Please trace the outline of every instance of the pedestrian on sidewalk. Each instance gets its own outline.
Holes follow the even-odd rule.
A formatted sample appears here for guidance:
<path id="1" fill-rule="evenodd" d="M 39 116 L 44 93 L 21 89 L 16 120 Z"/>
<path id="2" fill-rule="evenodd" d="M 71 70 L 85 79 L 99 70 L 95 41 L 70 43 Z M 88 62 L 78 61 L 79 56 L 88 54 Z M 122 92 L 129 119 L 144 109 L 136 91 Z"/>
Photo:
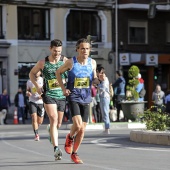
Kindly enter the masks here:
<path id="1" fill-rule="evenodd" d="M 6 115 L 4 119 L 4 124 L 7 124 L 7 121 L 8 109 L 11 105 L 10 97 L 7 92 L 7 89 L 4 89 L 2 94 L 0 96 L 0 111 L 4 109 L 6 109 L 7 113 L 6 111 Z"/>
<path id="2" fill-rule="evenodd" d="M 163 113 L 165 110 L 164 104 L 165 100 L 165 92 L 163 91 L 162 90 L 160 85 L 158 84 L 157 84 L 155 89 L 152 94 L 152 100 L 154 104 L 154 110 L 156 111 L 161 110 Z"/>
<path id="3" fill-rule="evenodd" d="M 32 126 L 35 136 L 34 140 L 37 141 L 41 140 L 38 132 L 39 127 L 42 123 L 44 118 L 44 110 L 43 101 L 41 95 L 39 94 L 38 93 L 35 86 L 31 81 L 29 78 L 26 85 L 27 87 L 26 95 L 29 97 L 29 112 L 31 116 L 32 120 Z M 41 87 L 42 89 L 43 85 L 43 78 L 39 75 L 41 75 L 41 71 L 39 71 L 36 75 L 36 81 L 40 88 Z"/>
<path id="4" fill-rule="evenodd" d="M 97 85 L 94 83 L 92 83 L 91 91 L 92 99 L 91 105 L 92 109 L 91 107 L 92 111 L 92 118 L 91 122 L 93 122 L 94 119 L 95 122 L 93 123 L 97 123 L 98 122 L 97 115 L 96 107 L 97 103 L 96 99 L 97 91 Z"/>
<path id="5" fill-rule="evenodd" d="M 102 115 L 100 105 L 100 99 L 98 90 L 97 88 L 97 93 L 95 97 L 97 103 L 96 107 L 97 119 L 97 120 L 99 123 L 102 122 Z"/>
<path id="6" fill-rule="evenodd" d="M 120 112 L 122 109 L 120 102 L 124 100 L 125 100 L 126 96 L 125 95 L 125 88 L 126 82 L 123 76 L 123 74 L 121 70 L 117 70 L 116 73 L 116 80 L 113 84 L 114 94 L 113 100 L 114 100 L 113 102 L 116 107 L 117 111 L 117 118 L 116 122 L 119 122 L 120 120 Z"/>
<path id="7" fill-rule="evenodd" d="M 97 74 L 99 81 L 100 79 L 100 84 L 98 86 L 99 95 L 100 99 L 100 106 L 102 115 L 102 119 L 105 125 L 105 131 L 102 133 L 106 134 L 110 134 L 110 120 L 109 116 L 110 108 L 110 90 L 109 92 L 110 86 L 109 88 L 110 84 L 109 81 L 105 73 L 105 71 L 104 67 L 98 67 L 97 70 Z"/>
<path id="8" fill-rule="evenodd" d="M 84 137 L 84 132 L 88 121 L 90 106 L 91 100 L 92 102 L 91 93 L 91 88 L 92 82 L 95 78 L 97 84 L 98 80 L 96 74 L 96 61 L 93 59 L 89 57 L 91 48 L 90 49 L 90 44 L 87 39 L 82 38 L 77 41 L 76 46 L 76 50 L 78 54 L 78 55 L 70 59 L 62 66 L 57 70 L 57 78 L 60 85 L 62 89 L 63 93 L 67 98 L 69 103 L 69 107 L 71 112 L 73 124 L 71 128 L 70 133 L 66 135 L 65 149 L 66 153 L 71 154 L 71 160 L 77 164 L 82 164 L 83 162 L 79 157 L 77 153 L 80 146 Z M 63 84 L 61 76 L 65 71 L 68 71 L 68 78 L 67 89 Z"/>
<path id="9" fill-rule="evenodd" d="M 167 90 L 165 97 L 165 108 L 166 106 L 165 112 L 169 114 L 170 116 L 170 90 Z"/>
<path id="10" fill-rule="evenodd" d="M 29 75 L 30 79 L 35 86 L 37 91 L 42 97 L 44 103 L 44 107 L 49 118 L 50 123 L 47 127 L 47 129 L 49 133 L 49 139 L 52 144 L 54 148 L 54 156 L 56 160 L 61 160 L 62 158 L 62 151 L 59 147 L 58 140 L 58 130 L 62 123 L 65 107 L 66 102 L 66 98 L 63 94 L 62 90 L 58 83 L 58 81 L 55 74 L 57 69 L 62 65 L 64 64 L 67 59 L 64 55 L 61 54 L 62 50 L 62 41 L 57 39 L 55 39 L 51 41 L 49 49 L 51 54 L 44 59 L 38 61 L 34 67 L 31 70 Z M 44 78 L 44 84 L 43 88 L 37 84 L 36 79 L 36 74 L 42 70 L 43 80 Z M 64 85 L 66 85 L 67 75 L 67 73 L 63 73 L 62 76 L 62 80 Z"/>
<path id="11" fill-rule="evenodd" d="M 26 100 L 26 96 L 23 92 L 22 88 L 20 86 L 17 93 L 18 94 L 16 94 L 14 99 L 15 107 L 17 107 L 18 118 L 18 122 L 23 122 L 21 123 L 25 124 L 25 114 Z"/>

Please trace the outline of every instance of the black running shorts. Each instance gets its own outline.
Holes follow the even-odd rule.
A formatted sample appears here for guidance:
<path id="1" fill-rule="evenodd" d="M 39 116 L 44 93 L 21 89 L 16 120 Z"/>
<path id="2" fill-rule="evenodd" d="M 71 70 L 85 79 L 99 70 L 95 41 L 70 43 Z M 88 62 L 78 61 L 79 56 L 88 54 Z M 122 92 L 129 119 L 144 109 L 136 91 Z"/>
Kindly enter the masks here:
<path id="1" fill-rule="evenodd" d="M 57 104 L 57 110 L 61 112 L 64 112 L 66 103 L 66 99 L 62 99 L 58 100 L 59 99 L 52 98 L 46 95 L 44 95 L 43 98 L 43 102 L 46 104 Z"/>
<path id="2" fill-rule="evenodd" d="M 29 102 L 29 111 L 30 115 L 34 113 L 38 113 L 37 114 L 39 117 L 43 117 L 44 115 L 45 110 L 44 109 L 43 104 L 38 104 L 31 102 Z"/>
<path id="3" fill-rule="evenodd" d="M 88 121 L 90 108 L 90 104 L 82 104 L 77 102 L 71 101 L 69 101 L 69 107 L 72 117 L 76 116 L 77 115 L 81 115 L 82 119 L 82 121 L 87 123 Z"/>

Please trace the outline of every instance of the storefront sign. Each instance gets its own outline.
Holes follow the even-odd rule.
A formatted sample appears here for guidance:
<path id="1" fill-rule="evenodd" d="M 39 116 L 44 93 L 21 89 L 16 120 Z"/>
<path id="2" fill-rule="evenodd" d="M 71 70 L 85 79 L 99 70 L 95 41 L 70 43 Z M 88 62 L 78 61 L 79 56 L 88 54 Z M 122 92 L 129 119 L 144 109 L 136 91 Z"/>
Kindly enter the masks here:
<path id="1" fill-rule="evenodd" d="M 142 58 L 141 59 L 141 54 L 135 53 L 131 53 L 130 57 L 131 61 L 130 59 L 131 63 L 141 62 Z"/>
<path id="2" fill-rule="evenodd" d="M 120 65 L 123 65 L 121 66 L 126 65 L 130 65 L 129 54 L 130 53 L 120 53 L 119 55 L 119 59 Z"/>
<path id="3" fill-rule="evenodd" d="M 158 65 L 158 54 L 147 54 L 146 57 L 146 65 L 149 66 L 153 66 Z"/>

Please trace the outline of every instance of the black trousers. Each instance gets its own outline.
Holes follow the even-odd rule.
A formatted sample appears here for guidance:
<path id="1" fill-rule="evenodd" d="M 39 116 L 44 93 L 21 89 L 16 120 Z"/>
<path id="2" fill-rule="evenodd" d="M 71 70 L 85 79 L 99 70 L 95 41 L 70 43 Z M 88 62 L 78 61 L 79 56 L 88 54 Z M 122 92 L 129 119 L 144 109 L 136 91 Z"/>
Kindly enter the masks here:
<path id="1" fill-rule="evenodd" d="M 98 101 L 96 107 L 97 120 L 98 122 L 102 122 L 102 116 L 101 112 L 100 103 Z"/>
<path id="2" fill-rule="evenodd" d="M 117 121 L 119 121 L 120 115 L 120 111 L 122 108 L 120 102 L 124 100 L 125 100 L 126 96 L 125 98 L 125 95 L 115 95 L 113 103 L 115 103 L 115 106 L 117 110 Z"/>

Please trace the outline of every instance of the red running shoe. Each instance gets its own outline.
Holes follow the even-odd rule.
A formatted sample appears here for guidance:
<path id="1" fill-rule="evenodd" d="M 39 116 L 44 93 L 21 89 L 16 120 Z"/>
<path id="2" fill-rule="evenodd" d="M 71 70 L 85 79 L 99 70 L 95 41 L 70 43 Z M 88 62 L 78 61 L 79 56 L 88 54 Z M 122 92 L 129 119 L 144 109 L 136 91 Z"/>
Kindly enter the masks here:
<path id="1" fill-rule="evenodd" d="M 79 164 L 83 164 L 83 161 L 78 157 L 77 153 L 73 153 L 75 154 L 71 154 L 71 159 L 74 163 Z"/>
<path id="2" fill-rule="evenodd" d="M 70 134 L 67 134 L 65 144 L 65 148 L 64 146 L 66 153 L 71 154 L 72 152 L 73 143 L 73 139 L 70 139 Z"/>

